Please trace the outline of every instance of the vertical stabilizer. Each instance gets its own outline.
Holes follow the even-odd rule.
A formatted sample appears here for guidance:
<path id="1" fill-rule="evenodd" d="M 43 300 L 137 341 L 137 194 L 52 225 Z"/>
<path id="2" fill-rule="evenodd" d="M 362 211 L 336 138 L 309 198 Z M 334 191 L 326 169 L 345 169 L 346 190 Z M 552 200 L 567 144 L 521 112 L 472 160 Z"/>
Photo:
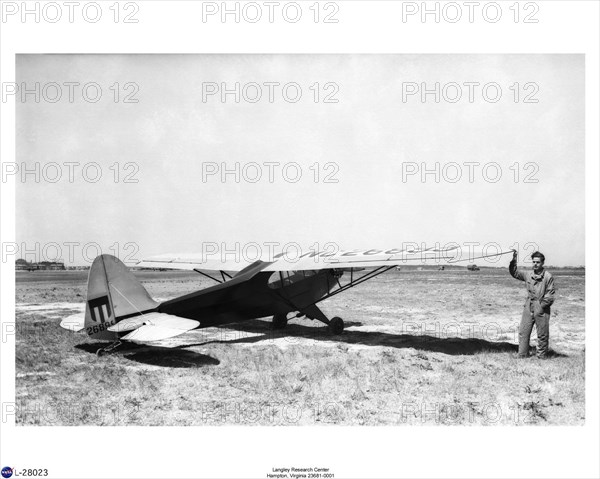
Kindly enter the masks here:
<path id="1" fill-rule="evenodd" d="M 111 255 L 103 254 L 95 259 L 90 269 L 88 280 L 87 300 L 84 325 L 87 334 L 96 339 L 111 340 L 117 339 L 118 333 L 106 330 L 123 319 L 140 313 L 154 310 L 160 304 L 153 300 L 143 286 L 128 268 L 117 258 Z"/>

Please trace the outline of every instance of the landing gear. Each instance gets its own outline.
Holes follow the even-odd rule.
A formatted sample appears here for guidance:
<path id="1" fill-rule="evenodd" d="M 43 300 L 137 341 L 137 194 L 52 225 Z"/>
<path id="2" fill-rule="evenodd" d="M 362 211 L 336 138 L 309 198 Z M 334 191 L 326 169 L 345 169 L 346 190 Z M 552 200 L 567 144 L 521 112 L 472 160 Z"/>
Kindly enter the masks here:
<path id="1" fill-rule="evenodd" d="M 272 325 L 272 329 L 284 329 L 287 325 L 288 320 L 287 319 L 287 315 L 285 314 L 276 314 L 273 316 Z"/>
<path id="2" fill-rule="evenodd" d="M 330 332 L 335 335 L 338 335 L 342 333 L 344 329 L 344 324 L 343 320 L 339 317 L 335 317 L 329 320 L 323 312 L 315 305 L 312 305 L 303 309 L 301 312 L 311 319 L 315 319 L 327 325 Z"/>
<path id="3" fill-rule="evenodd" d="M 343 320 L 339 317 L 335 317 L 330 320 L 328 325 L 330 332 L 334 335 L 338 335 L 342 333 L 344 329 L 344 324 Z"/>
<path id="4" fill-rule="evenodd" d="M 113 352 L 123 343 L 119 340 L 118 340 L 103 348 L 101 348 L 96 351 L 96 355 L 99 357 L 105 354 L 108 354 Z"/>

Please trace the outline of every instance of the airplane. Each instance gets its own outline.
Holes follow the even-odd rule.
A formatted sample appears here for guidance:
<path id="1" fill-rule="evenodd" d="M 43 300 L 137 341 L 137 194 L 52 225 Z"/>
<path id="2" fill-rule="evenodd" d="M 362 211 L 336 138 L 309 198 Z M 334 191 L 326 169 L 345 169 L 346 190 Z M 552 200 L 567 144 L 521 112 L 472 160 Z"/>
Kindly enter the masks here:
<path id="1" fill-rule="evenodd" d="M 66 318 L 60 323 L 63 328 L 73 331 L 85 330 L 91 338 L 112 341 L 111 345 L 98 349 L 98 355 L 115 351 L 123 342 L 144 343 L 162 340 L 183 334 L 191 330 L 272 316 L 272 328 L 284 329 L 290 316 L 319 321 L 327 325 L 333 335 L 342 334 L 345 322 L 339 317 L 328 318 L 317 305 L 323 301 L 410 261 L 442 261 L 454 263 L 512 253 L 513 250 L 475 257 L 471 254 L 464 260 L 458 246 L 447 248 L 369 250 L 356 250 L 332 252 L 311 252 L 297 255 L 294 259 L 283 253 L 275 255 L 267 260 L 245 261 L 226 261 L 194 255 L 159 255 L 142 260 L 134 266 L 139 268 L 178 269 L 194 271 L 215 281 L 215 285 L 159 303 L 152 298 L 130 269 L 115 256 L 103 254 L 95 258 L 89 272 L 85 315 L 77 320 Z M 348 272 L 350 277 L 342 284 L 341 277 Z M 220 278 L 213 273 L 220 272 Z"/>

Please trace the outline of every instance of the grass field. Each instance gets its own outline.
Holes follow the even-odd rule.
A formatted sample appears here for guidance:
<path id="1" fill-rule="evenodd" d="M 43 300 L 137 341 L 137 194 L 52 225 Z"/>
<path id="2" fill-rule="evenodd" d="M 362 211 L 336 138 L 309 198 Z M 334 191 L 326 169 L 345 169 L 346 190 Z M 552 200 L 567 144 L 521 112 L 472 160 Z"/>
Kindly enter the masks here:
<path id="1" fill-rule="evenodd" d="M 550 344 L 554 354 L 548 360 L 516 359 L 517 329 L 525 297 L 524 284 L 511 278 L 506 269 L 483 269 L 479 271 L 392 271 L 320 304 L 326 314 L 342 316 L 348 327 L 341 336 L 331 336 L 320 322 L 294 319 L 284 331 L 271 331 L 269 318 L 215 328 L 202 329 L 148 346 L 130 346 L 112 355 L 97 357 L 94 351 L 106 344 L 90 340 L 84 333 L 73 333 L 58 327 L 63 317 L 83 311 L 86 292 L 86 271 L 17 273 L 16 304 L 16 379 L 17 423 L 27 425 L 308 425 L 320 424 L 367 425 L 579 425 L 585 422 L 585 395 L 585 278 L 582 270 L 554 270 L 558 294 L 551 318 Z M 194 273 L 174 272 L 137 272 L 138 277 L 154 298 L 163 300 L 207 286 L 210 281 Z"/>

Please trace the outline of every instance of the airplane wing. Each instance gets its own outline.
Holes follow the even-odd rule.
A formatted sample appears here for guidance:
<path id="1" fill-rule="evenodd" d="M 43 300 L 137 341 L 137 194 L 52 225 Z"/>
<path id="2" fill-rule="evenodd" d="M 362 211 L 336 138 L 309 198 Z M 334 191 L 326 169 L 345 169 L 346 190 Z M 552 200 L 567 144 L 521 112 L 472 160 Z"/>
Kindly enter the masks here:
<path id="1" fill-rule="evenodd" d="M 134 266 L 144 268 L 191 270 L 226 271 L 240 271 L 253 263 L 255 261 L 248 261 L 235 258 L 206 257 L 198 254 L 164 254 L 143 259 Z"/>
<path id="2" fill-rule="evenodd" d="M 441 249 L 432 248 L 424 249 L 402 249 L 394 248 L 386 250 L 377 249 L 363 250 L 347 250 L 335 252 L 319 252 L 311 251 L 304 253 L 296 251 L 288 254 L 280 253 L 272 257 L 259 260 L 266 264 L 261 270 L 267 272 L 308 270 L 379 267 L 413 264 L 450 264 L 470 261 L 512 253 L 512 250 L 489 254 L 483 251 L 465 251 L 457 247 Z M 141 267 L 192 270 L 234 271 L 240 271 L 252 264 L 253 260 L 245 260 L 241 258 L 215 258 L 208 258 L 195 254 L 183 254 L 179 255 L 165 255 L 150 257 L 139 262 L 136 266 Z"/>

